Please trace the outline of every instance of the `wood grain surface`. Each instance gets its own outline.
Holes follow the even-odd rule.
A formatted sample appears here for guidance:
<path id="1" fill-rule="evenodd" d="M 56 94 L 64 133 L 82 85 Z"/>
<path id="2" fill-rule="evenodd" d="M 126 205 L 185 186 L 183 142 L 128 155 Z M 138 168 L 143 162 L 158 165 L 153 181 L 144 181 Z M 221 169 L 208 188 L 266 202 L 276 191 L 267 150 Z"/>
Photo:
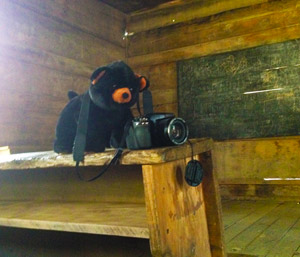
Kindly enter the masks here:
<path id="1" fill-rule="evenodd" d="M 204 257 L 217 256 L 211 254 L 207 221 L 210 217 L 205 214 L 206 204 L 203 196 L 202 185 L 195 187 L 191 187 L 185 182 L 184 177 L 185 167 L 187 163 L 184 159 L 172 162 L 154 165 L 143 165 L 143 174 L 145 189 L 145 195 L 148 221 L 149 225 L 151 251 L 153 256 L 168 256 L 173 257 L 196 256 L 206 256 Z"/>
<path id="2" fill-rule="evenodd" d="M 145 207 L 143 204 L 128 204 L 81 202 L 50 202 L 2 201 L 0 204 L 0 225 L 3 226 L 33 229 L 52 230 L 72 232 L 86 233 L 108 235 L 113 235 L 143 238 L 149 238 Z"/>
<path id="3" fill-rule="evenodd" d="M 73 155 L 67 154 L 68 155 L 58 154 L 50 151 L 48 152 L 42 152 L 18 154 L 8 156 L 0 158 L 0 169 L 4 170 L 7 169 L 29 169 L 38 168 L 61 167 L 74 167 Z M 123 165 L 144 164 L 153 164 L 171 161 L 184 158 L 191 156 L 191 147 L 187 142 L 183 145 L 170 147 L 164 147 L 146 150 L 137 150 L 133 151 L 125 150 L 119 163 Z M 103 153 L 88 153 L 85 157 L 84 166 L 100 166 L 105 164 L 113 158 L 115 150 L 110 150 Z M 212 139 L 193 139 L 192 141 L 194 154 L 197 154 L 208 151 L 212 149 Z"/>
<path id="4" fill-rule="evenodd" d="M 216 41 L 224 38 L 244 35 L 250 33 L 258 33 L 269 29 L 291 25 L 298 24 L 299 8 L 296 7 L 298 1 L 292 0 L 276 1 L 270 3 L 266 3 L 245 8 L 237 9 L 233 11 L 221 13 L 207 18 L 201 18 L 201 14 L 195 20 L 188 22 L 184 22 L 167 26 L 163 26 L 157 29 L 153 29 L 134 34 L 129 38 L 128 53 L 129 57 L 143 55 L 198 44 Z M 185 35 L 180 37 L 177 35 Z"/>
<path id="5" fill-rule="evenodd" d="M 212 15 L 236 9 L 253 5 L 265 2 L 268 0 L 215 0 L 209 1 L 201 0 L 199 1 L 175 1 L 157 8 L 134 14 L 129 17 L 129 21 L 127 25 L 127 31 L 136 33 L 143 31 L 167 26 L 196 19 L 197 18 L 212 16 Z"/>
<path id="6" fill-rule="evenodd" d="M 0 25 L 1 29 L 0 44 L 0 96 L 0 116 L 1 130 L 0 145 L 9 145 L 12 153 L 45 150 L 52 149 L 56 123 L 60 112 L 68 101 L 67 94 L 68 90 L 74 90 L 79 93 L 83 93 L 89 86 L 89 78 L 93 70 L 102 65 L 118 60 L 125 60 L 125 42 L 123 38 L 126 16 L 120 12 L 96 0 L 80 1 L 46 1 L 34 0 L 24 1 L 16 0 L 10 1 L 6 0 L 0 2 Z M 100 26 L 103 22 L 106 26 Z"/>
<path id="7" fill-rule="evenodd" d="M 245 257 L 263 256 L 270 257 L 298 257 L 300 242 L 299 243 L 300 207 L 297 201 L 278 201 L 268 199 L 257 201 L 223 201 L 223 215 L 225 227 L 225 235 L 227 248 L 230 256 Z"/>

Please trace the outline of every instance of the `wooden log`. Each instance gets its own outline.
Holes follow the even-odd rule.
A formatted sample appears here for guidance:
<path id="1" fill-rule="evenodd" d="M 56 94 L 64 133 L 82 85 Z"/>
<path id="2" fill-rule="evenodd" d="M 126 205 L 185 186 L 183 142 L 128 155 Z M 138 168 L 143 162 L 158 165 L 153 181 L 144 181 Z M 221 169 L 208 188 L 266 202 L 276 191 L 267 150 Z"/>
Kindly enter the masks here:
<path id="1" fill-rule="evenodd" d="M 267 0 L 238 0 L 240 1 L 232 0 L 215 0 L 211 1 L 189 1 L 187 4 L 186 1 L 175 2 L 175 5 L 172 1 L 169 5 L 165 5 L 156 9 L 135 14 L 134 14 L 129 17 L 129 21 L 127 25 L 127 31 L 130 33 L 136 33 L 161 27 L 169 26 L 170 25 L 187 21 L 197 18 L 207 17 L 213 15 L 227 11 L 262 3 L 267 2 Z"/>
<path id="2" fill-rule="evenodd" d="M 88 78 L 93 70 L 96 68 L 95 65 L 92 65 L 78 61 L 73 59 L 58 55 L 39 49 L 35 49 L 31 47 L 15 46 L 11 46 L 4 44 L 0 43 L 0 52 L 1 64 L 9 62 L 14 62 L 16 63 L 21 62 L 24 66 L 29 64 L 50 69 L 59 72 L 63 72 L 66 74 L 72 74 L 78 76 L 82 76 Z"/>
<path id="3" fill-rule="evenodd" d="M 197 44 L 219 40 L 225 38 L 248 34 L 275 28 L 295 24 L 299 24 L 299 18 L 300 10 L 296 6 L 298 1 L 292 0 L 287 1 L 275 1 L 268 3 L 235 10 L 231 12 L 227 12 L 205 19 L 194 20 L 187 23 L 182 23 L 153 30 L 137 33 L 130 37 L 128 41 L 128 53 L 129 57 L 148 54 Z M 179 37 L 178 35 L 185 35 Z"/>
<path id="4" fill-rule="evenodd" d="M 66 23 L 70 25 L 81 29 L 87 33 L 94 35 L 112 44 L 116 44 L 125 48 L 125 42 L 123 38 L 125 27 L 126 15 L 123 13 L 101 2 L 95 0 L 91 0 L 83 2 L 78 0 L 72 1 L 72 5 L 66 1 L 61 1 L 57 0 L 53 1 L 29 0 L 25 2 L 20 0 L 12 0 L 16 4 L 27 8 L 45 16 L 50 17 L 60 22 Z M 101 24 L 107 24 L 104 26 Z"/>
<path id="5" fill-rule="evenodd" d="M 150 83 L 150 90 L 160 90 L 162 91 L 166 89 L 177 89 L 177 69 L 176 62 L 172 62 L 174 63 L 163 63 L 163 64 L 138 67 L 135 67 L 134 71 L 139 74 L 146 76 L 149 79 Z"/>
<path id="6" fill-rule="evenodd" d="M 173 103 L 169 104 L 155 105 L 153 106 L 154 112 L 159 112 L 172 113 L 176 115 L 174 116 L 178 116 L 178 104 L 176 103 Z M 136 117 L 140 116 L 140 114 L 138 112 L 137 108 L 133 107 L 135 108 L 132 108 L 132 112 L 135 118 Z M 142 107 L 141 110 L 142 116 L 144 112 L 143 108 Z"/>
<path id="7" fill-rule="evenodd" d="M 153 103 L 154 106 L 163 105 L 168 104 L 177 103 L 177 90 L 175 89 L 162 89 L 160 90 L 151 90 Z M 140 104 L 140 106 L 143 107 L 142 95 L 141 93 L 139 98 Z"/>
<path id="8" fill-rule="evenodd" d="M 0 97 L 0 109 L 10 112 L 22 113 L 27 112 L 38 112 L 42 115 L 46 115 L 51 114 L 48 116 L 55 114 L 57 119 L 59 114 L 62 110 L 64 106 L 69 102 L 67 96 L 61 97 L 54 97 L 46 95 L 42 96 L 41 95 L 27 94 L 23 95 L 17 92 L 15 95 L 10 92 L 2 91 Z M 7 112 L 4 112 L 0 114 L 1 117 L 5 116 Z"/>
<path id="9" fill-rule="evenodd" d="M 48 52 L 74 59 L 97 66 L 107 62 L 111 62 L 111 60 L 123 59 L 125 55 L 124 49 L 123 47 L 115 46 L 90 34 L 85 33 L 81 30 L 75 28 L 64 23 L 58 22 L 45 16 L 41 15 L 10 2 L 1 2 L 0 23 L 2 28 L 3 28 L 0 40 L 2 44 L 16 47 L 20 46 L 25 47 L 41 49 Z"/>
<path id="10" fill-rule="evenodd" d="M 215 41 L 198 44 L 160 52 L 156 53 L 139 56 L 132 57 L 128 58 L 128 62 L 132 67 L 152 65 L 168 62 L 172 62 L 180 60 L 189 59 L 208 55 L 221 53 L 244 49 L 266 44 L 269 44 L 283 42 L 289 40 L 300 38 L 300 24 L 299 24 L 289 26 L 271 29 L 255 33 L 251 33 L 244 35 L 226 38 Z"/>
<path id="11" fill-rule="evenodd" d="M 1 89 L 2 94 L 16 94 L 16 99 L 18 98 L 18 94 L 25 97 L 27 96 L 34 95 L 31 97 L 41 97 L 41 101 L 44 95 L 46 99 L 51 97 L 60 100 L 68 101 L 67 94 L 68 90 L 73 90 L 79 93 L 85 92 L 89 87 L 89 77 L 91 73 L 81 76 L 75 73 L 67 73 L 53 69 L 49 69 L 38 65 L 21 62 L 0 57 L 4 61 L 0 63 L 0 81 L 2 86 Z"/>
<path id="12" fill-rule="evenodd" d="M 174 63 L 166 63 L 158 65 L 139 67 L 135 67 L 134 71 L 145 76 L 149 79 L 150 83 L 150 90 L 153 96 L 154 112 L 167 112 L 174 113 L 177 117 L 178 113 L 178 109 L 177 84 L 177 69 L 175 61 Z M 135 106 L 134 105 L 133 112 L 134 116 L 138 116 L 139 114 Z M 143 108 L 142 97 L 140 97 L 141 109 L 143 113 Z"/>
<path id="13" fill-rule="evenodd" d="M 4 132 L 0 137 L 1 145 L 9 145 L 12 150 L 17 146 L 32 145 L 31 149 L 35 149 L 35 151 L 39 150 L 39 149 L 44 151 L 53 149 L 53 144 L 55 129 L 55 123 L 54 121 L 53 126 L 45 125 L 41 122 L 42 123 L 35 123 L 36 127 L 31 125 L 38 121 L 34 120 L 30 123 L 26 122 L 28 123 L 22 124 L 21 122 L 18 124 L 5 125 L 1 125 L 0 127 Z M 46 119 L 40 121 L 48 121 Z M 12 152 L 15 153 L 15 151 Z M 37 146 L 35 147 L 32 146 Z"/>

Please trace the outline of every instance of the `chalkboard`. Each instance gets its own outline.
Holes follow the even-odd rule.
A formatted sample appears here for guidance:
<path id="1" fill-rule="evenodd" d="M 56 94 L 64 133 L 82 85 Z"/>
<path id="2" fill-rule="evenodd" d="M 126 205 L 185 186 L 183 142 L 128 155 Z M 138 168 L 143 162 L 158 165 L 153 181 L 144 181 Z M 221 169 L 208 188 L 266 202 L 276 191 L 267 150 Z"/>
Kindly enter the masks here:
<path id="1" fill-rule="evenodd" d="M 177 63 L 178 75 L 179 116 L 185 119 L 190 129 L 191 137 L 210 137 L 220 140 L 226 139 L 300 135 L 300 40 L 293 40 L 282 43 L 267 45 L 249 49 L 188 60 L 184 60 Z"/>

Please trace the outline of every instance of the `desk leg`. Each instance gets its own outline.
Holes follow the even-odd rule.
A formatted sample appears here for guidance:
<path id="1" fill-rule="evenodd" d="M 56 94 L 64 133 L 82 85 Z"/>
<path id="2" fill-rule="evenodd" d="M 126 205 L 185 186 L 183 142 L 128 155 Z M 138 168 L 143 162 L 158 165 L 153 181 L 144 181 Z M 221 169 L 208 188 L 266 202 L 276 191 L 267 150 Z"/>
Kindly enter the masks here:
<path id="1" fill-rule="evenodd" d="M 222 220 L 222 212 L 221 199 L 219 189 L 219 185 L 217 179 L 216 173 L 213 169 L 211 154 L 211 152 L 206 152 L 198 155 L 198 159 L 201 163 L 205 171 L 202 183 L 206 214 L 209 234 L 209 238 L 212 256 L 215 257 L 226 257 L 225 245 L 224 236 L 224 228 Z"/>
<path id="2" fill-rule="evenodd" d="M 206 216 L 202 184 L 197 187 L 190 187 L 185 181 L 184 174 L 187 161 L 183 159 L 171 162 L 153 165 L 143 165 L 143 176 L 147 214 L 150 236 L 150 245 L 152 255 L 156 257 L 189 257 L 193 256 L 198 257 L 214 257 L 218 255 L 211 255 L 210 241 Z"/>

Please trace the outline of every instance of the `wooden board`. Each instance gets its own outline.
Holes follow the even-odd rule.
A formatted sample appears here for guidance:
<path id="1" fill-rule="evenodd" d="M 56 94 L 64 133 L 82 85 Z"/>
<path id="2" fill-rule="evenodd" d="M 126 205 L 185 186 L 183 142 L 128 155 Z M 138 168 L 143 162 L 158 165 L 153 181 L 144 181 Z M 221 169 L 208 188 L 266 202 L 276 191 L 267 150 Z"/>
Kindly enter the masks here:
<path id="1" fill-rule="evenodd" d="M 229 12 L 224 12 L 208 18 L 201 18 L 201 14 L 194 20 L 190 22 L 185 22 L 138 33 L 131 36 L 128 41 L 128 57 L 144 55 L 203 43 L 216 41 L 224 38 L 237 36 L 264 31 L 278 27 L 287 26 L 299 23 L 299 8 L 296 8 L 297 1 L 292 0 L 286 1 L 275 1 L 268 3 L 253 6 L 246 8 L 242 8 Z M 180 37 L 177 35 L 185 35 Z"/>
<path id="2" fill-rule="evenodd" d="M 208 152 L 204 152 L 197 156 L 204 170 L 203 182 L 202 183 L 203 189 L 203 193 L 205 204 L 205 209 L 207 221 L 209 237 L 210 249 L 211 249 L 212 257 L 226 256 L 226 250 L 224 242 L 224 236 L 222 216 L 221 199 L 219 189 L 219 185 L 217 179 L 217 173 L 213 166 L 212 157 L 213 151 Z"/>
<path id="3" fill-rule="evenodd" d="M 32 202 L 4 201 L 0 203 L 0 226 L 24 228 L 63 231 L 85 233 L 122 236 L 144 238 L 149 238 L 148 226 L 147 223 L 145 206 L 141 204 L 94 203 L 90 202 Z"/>
<path id="4" fill-rule="evenodd" d="M 58 167 L 74 167 L 74 163 L 72 155 L 57 154 L 53 152 L 39 152 L 35 153 L 28 153 L 11 155 L 2 159 L 0 156 L 0 170 L 11 169 L 24 169 Z M 188 157 L 191 155 L 191 146 L 186 142 L 184 145 L 169 147 L 164 147 L 146 150 L 137 150 L 133 151 L 125 150 L 119 163 L 123 165 L 144 164 L 153 164 L 171 161 Z M 95 166 L 104 165 L 106 162 L 111 160 L 115 153 L 114 149 L 103 153 L 87 154 L 85 158 L 84 166 Z M 212 148 L 212 139 L 193 139 L 192 141 L 194 154 L 210 151 Z"/>
<path id="5" fill-rule="evenodd" d="M 126 15 L 123 13 L 96 0 L 91 0 L 83 2 L 79 0 L 72 1 L 72 4 L 66 1 L 61 1 L 57 0 L 53 1 L 29 0 L 25 2 L 21 0 L 15 0 L 11 1 L 19 5 L 25 7 L 45 16 L 48 16 L 57 21 L 66 23 L 70 25 L 78 28 L 90 34 L 97 36 L 104 40 L 116 45 L 125 46 L 125 42 L 123 39 Z M 102 22 L 108 25 L 106 26 L 101 26 Z"/>
<path id="6" fill-rule="evenodd" d="M 300 182 L 299 173 L 300 169 L 299 140 L 300 136 L 292 137 L 281 137 L 224 141 L 220 142 L 214 142 L 214 165 L 218 173 L 222 197 L 232 199 L 268 199 L 297 200 L 300 196 Z"/>
<path id="7" fill-rule="evenodd" d="M 224 12 L 244 7 L 266 2 L 266 0 L 215 0 L 211 1 L 175 1 L 163 6 L 159 7 L 156 9 L 138 13 L 130 16 L 128 25 L 127 26 L 127 31 L 135 33 L 156 28 L 167 26 L 174 24 L 191 20 L 201 17 L 207 17 L 215 14 Z"/>
<path id="8" fill-rule="evenodd" d="M 260 255 L 266 256 L 281 240 L 286 233 L 292 228 L 299 219 L 300 215 L 300 207 L 295 202 L 289 206 L 292 207 L 287 208 L 287 212 L 283 215 L 278 217 L 269 227 L 264 230 L 262 234 L 250 243 L 245 250 L 247 254 L 252 254 L 257 253 Z M 298 240 L 298 245 L 300 244 L 299 239 L 299 232 L 298 235 L 294 240 Z M 272 215 L 276 215 L 274 212 Z"/>
<path id="9" fill-rule="evenodd" d="M 284 184 L 266 184 L 268 183 L 260 184 L 220 184 L 220 191 L 223 199 L 249 200 L 258 200 L 269 199 L 286 200 L 284 201 L 293 200 L 299 200 L 300 196 L 300 185 L 291 182 Z"/>
<path id="10" fill-rule="evenodd" d="M 149 0 L 151 1 L 135 0 L 124 1 L 120 0 L 101 0 L 101 2 L 103 2 L 119 10 L 124 13 L 128 13 L 137 12 L 146 9 L 152 8 L 158 5 L 165 3 L 167 3 L 175 0 Z"/>
<path id="11" fill-rule="evenodd" d="M 154 112 L 166 112 L 173 113 L 178 117 L 178 107 L 177 84 L 177 70 L 176 63 L 167 63 L 165 64 L 157 65 L 142 67 L 137 67 L 135 70 L 138 74 L 142 74 L 148 78 L 150 82 L 150 89 L 152 93 L 153 97 L 153 104 Z M 132 113 L 136 116 L 139 115 L 136 108 L 134 108 Z M 143 114 L 143 108 L 141 108 L 142 112 Z M 142 103 L 142 100 L 139 101 Z M 142 97 L 139 98 L 142 99 Z"/>
<path id="12" fill-rule="evenodd" d="M 72 74 L 77 76 L 81 76 L 86 79 L 88 79 L 91 73 L 95 69 L 95 65 L 90 64 L 77 60 L 63 56 L 59 55 L 40 49 L 29 48 L 25 46 L 17 45 L 19 46 L 11 46 L 4 44 L 0 42 L 0 56 L 1 64 L 7 63 L 9 65 L 12 63 L 17 66 L 24 66 L 28 64 L 32 66 L 44 68 L 48 68 L 49 71 L 53 70 L 59 73 Z M 9 67 L 8 65 L 3 71 L 10 72 L 14 72 L 8 69 Z M 32 79 L 39 79 L 32 75 Z"/>
<path id="13" fill-rule="evenodd" d="M 184 60 L 216 54 L 251 48 L 258 46 L 282 42 L 286 41 L 300 38 L 300 25 L 298 24 L 285 27 L 272 29 L 265 31 L 257 33 L 250 33 L 245 35 L 227 38 L 211 42 L 205 42 L 207 43 L 193 45 L 170 50 L 163 51 L 156 53 L 139 56 L 132 57 L 128 58 L 128 63 L 133 67 L 148 65 L 152 65 L 175 61 Z M 276 37 L 273 35 L 280 35 L 280 37 Z"/>
<path id="14" fill-rule="evenodd" d="M 267 215 L 273 212 L 280 205 L 277 203 L 270 203 L 265 201 L 261 201 L 256 203 L 254 209 L 252 205 L 251 211 L 241 218 L 242 219 L 235 220 L 234 224 L 233 224 L 229 227 L 227 227 L 225 231 L 226 239 L 225 243 L 232 241 L 234 237 L 235 238 L 239 237 L 240 232 L 241 233 L 251 225 L 265 215 Z M 245 213 L 242 207 L 241 208 L 241 212 Z M 232 215 L 236 213 L 232 210 L 231 209 Z"/>
<path id="15" fill-rule="evenodd" d="M 218 172 L 219 179 L 222 184 L 244 184 L 271 183 L 270 181 L 264 181 L 264 178 L 295 178 L 299 177 L 300 167 L 300 144 L 299 146 L 300 136 L 295 136 L 293 137 L 278 137 L 254 139 L 234 140 L 223 141 L 214 143 L 214 149 L 215 155 L 214 162 L 215 168 Z M 280 183 L 274 181 L 272 183 Z M 294 184 L 298 182 L 290 182 Z"/>
<path id="16" fill-rule="evenodd" d="M 223 202 L 224 223 L 227 223 L 230 218 L 233 222 L 232 225 L 225 230 L 226 243 L 228 252 L 234 256 L 247 256 L 289 257 L 293 257 L 300 245 L 299 237 L 300 233 L 298 228 L 300 216 L 300 206 L 295 201 L 283 202 L 268 200 L 262 201 L 229 201 Z M 244 206 L 248 206 L 246 210 L 244 212 Z M 252 213 L 249 213 L 248 209 L 252 209 Z M 235 209 L 231 207 L 235 205 Z M 244 214 L 244 217 L 239 215 Z"/>
<path id="17" fill-rule="evenodd" d="M 207 219 L 211 217 L 207 217 L 205 211 L 205 204 L 201 185 L 197 187 L 190 187 L 184 180 L 184 175 L 186 163 L 184 160 L 180 160 L 163 164 L 151 165 L 143 165 L 143 174 L 145 190 L 145 195 L 148 221 L 149 225 L 151 251 L 153 256 L 172 256 L 176 257 L 193 256 L 204 256 L 209 257 L 218 255 L 212 255 L 210 249 L 209 232 L 207 226 Z"/>
<path id="18" fill-rule="evenodd" d="M 124 47 L 118 46 L 94 36 L 81 30 L 62 22 L 51 19 L 45 15 L 41 15 L 29 9 L 10 2 L 10 3 L 5 1 L 1 3 L 0 16 L 0 23 L 3 28 L 2 35 L 0 42 L 5 45 L 17 47 L 24 47 L 35 50 L 36 49 L 41 49 L 58 55 L 63 56 L 83 62 L 91 64 L 97 67 L 113 60 L 117 60 L 121 58 L 125 58 L 125 51 Z"/>
<path id="19" fill-rule="evenodd" d="M 226 231 L 231 227 L 241 220 L 242 220 L 256 210 L 256 208 L 260 207 L 266 203 L 263 201 L 260 202 L 256 201 L 257 202 L 251 201 L 253 202 L 247 201 L 238 201 L 228 200 L 230 201 L 224 203 L 224 200 L 222 200 L 222 209 L 223 213 L 222 214 L 224 225 L 225 231 Z M 254 202 L 253 204 L 251 203 Z M 227 239 L 227 234 L 226 237 Z"/>

